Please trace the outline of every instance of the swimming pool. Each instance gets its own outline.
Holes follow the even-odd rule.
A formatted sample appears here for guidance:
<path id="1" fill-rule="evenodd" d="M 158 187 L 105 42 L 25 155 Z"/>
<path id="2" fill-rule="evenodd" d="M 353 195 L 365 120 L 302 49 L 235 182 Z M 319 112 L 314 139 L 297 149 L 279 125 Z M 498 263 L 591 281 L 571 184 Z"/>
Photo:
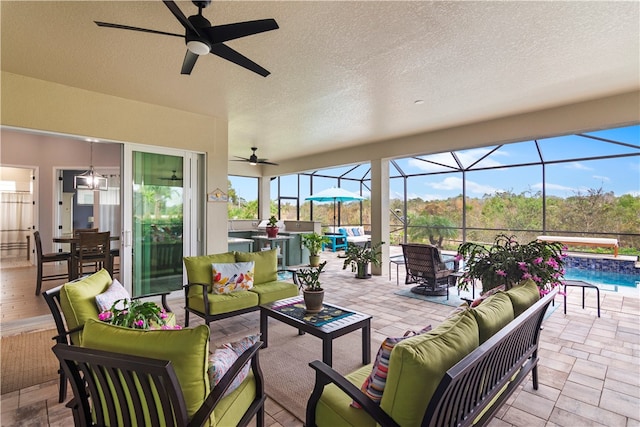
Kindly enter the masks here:
<path id="1" fill-rule="evenodd" d="M 600 285 L 604 287 L 615 287 L 619 286 L 627 288 L 636 288 L 640 287 L 640 275 L 624 274 L 615 272 L 598 270 L 574 268 L 568 267 L 566 270 L 564 278 L 568 280 L 581 280 L 590 283 Z"/>

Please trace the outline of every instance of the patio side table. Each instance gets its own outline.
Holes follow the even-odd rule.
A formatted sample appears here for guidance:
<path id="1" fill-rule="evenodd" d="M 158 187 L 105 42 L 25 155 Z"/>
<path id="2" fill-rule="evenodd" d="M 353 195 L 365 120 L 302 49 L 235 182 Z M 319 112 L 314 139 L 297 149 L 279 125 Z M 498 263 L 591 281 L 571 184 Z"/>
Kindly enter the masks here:
<path id="1" fill-rule="evenodd" d="M 593 284 L 584 281 L 578 280 L 566 280 L 562 282 L 564 286 L 565 295 L 564 296 L 564 314 L 566 314 L 567 304 L 566 300 L 567 300 L 566 290 L 567 286 L 574 287 L 582 287 L 582 308 L 585 308 L 585 288 L 591 288 L 596 290 L 597 302 L 597 314 L 600 318 L 600 291 L 599 287 Z"/>

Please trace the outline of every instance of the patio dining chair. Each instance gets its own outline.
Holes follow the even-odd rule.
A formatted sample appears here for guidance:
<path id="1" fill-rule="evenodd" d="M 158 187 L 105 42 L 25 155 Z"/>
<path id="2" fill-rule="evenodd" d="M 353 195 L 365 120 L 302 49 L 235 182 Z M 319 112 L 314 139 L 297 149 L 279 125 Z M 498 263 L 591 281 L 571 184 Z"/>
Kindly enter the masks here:
<path id="1" fill-rule="evenodd" d="M 454 269 L 448 269 L 442 259 L 440 251 L 436 246 L 424 244 L 408 243 L 410 244 L 402 244 L 403 253 L 405 262 L 406 272 L 405 284 L 417 284 L 411 290 L 412 292 L 430 296 L 449 296 L 449 287 L 455 285 L 456 278 Z"/>

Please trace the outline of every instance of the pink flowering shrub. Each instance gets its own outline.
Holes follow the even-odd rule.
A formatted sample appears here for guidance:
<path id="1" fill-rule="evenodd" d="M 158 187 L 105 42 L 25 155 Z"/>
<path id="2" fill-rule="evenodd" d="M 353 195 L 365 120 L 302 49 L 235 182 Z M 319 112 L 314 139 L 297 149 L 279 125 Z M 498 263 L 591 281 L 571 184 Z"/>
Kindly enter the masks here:
<path id="1" fill-rule="evenodd" d="M 165 310 L 153 302 L 142 302 L 138 300 L 119 300 L 114 303 L 110 309 L 102 312 L 98 316 L 99 320 L 116 325 L 139 329 L 181 329 L 179 325 L 174 326 L 170 326 L 165 323 L 168 316 Z"/>
<path id="2" fill-rule="evenodd" d="M 465 268 L 462 275 L 459 279 L 458 287 L 462 289 L 468 289 L 468 284 L 477 279 L 482 282 L 483 292 L 498 286 L 504 285 L 507 289 L 524 280 L 531 279 L 537 284 L 542 295 L 547 293 L 552 288 L 560 284 L 564 274 L 564 260 L 566 256 L 563 251 L 567 248 L 556 242 L 543 242 L 535 240 L 523 245 L 518 243 L 515 236 L 508 236 L 504 234 L 500 234 L 496 237 L 493 245 L 486 245 L 469 242 L 460 245 L 458 249 L 457 260 L 465 259 Z"/>

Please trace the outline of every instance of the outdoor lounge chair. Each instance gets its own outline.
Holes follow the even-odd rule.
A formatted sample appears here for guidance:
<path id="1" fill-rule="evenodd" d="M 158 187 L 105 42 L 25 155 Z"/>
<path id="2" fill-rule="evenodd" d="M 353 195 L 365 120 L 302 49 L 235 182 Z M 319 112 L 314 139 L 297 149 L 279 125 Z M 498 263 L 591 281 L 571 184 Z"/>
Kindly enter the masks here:
<path id="1" fill-rule="evenodd" d="M 449 296 L 449 288 L 455 284 L 456 277 L 453 275 L 455 271 L 447 268 L 441 257 L 440 251 L 436 246 L 424 244 L 402 244 L 403 253 L 405 262 L 406 272 L 405 284 L 418 284 L 410 290 L 415 293 L 432 296 Z"/>

